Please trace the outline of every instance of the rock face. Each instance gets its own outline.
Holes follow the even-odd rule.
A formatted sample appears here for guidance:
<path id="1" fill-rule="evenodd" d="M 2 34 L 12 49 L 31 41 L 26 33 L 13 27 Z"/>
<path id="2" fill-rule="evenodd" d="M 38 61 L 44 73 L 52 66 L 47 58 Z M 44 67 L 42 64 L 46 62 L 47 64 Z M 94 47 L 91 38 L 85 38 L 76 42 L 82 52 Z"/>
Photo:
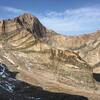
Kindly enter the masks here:
<path id="1" fill-rule="evenodd" d="M 51 44 L 49 45 L 55 46 L 56 44 L 56 47 L 63 49 L 68 49 L 79 53 L 79 55 L 93 67 L 94 66 L 96 65 L 94 64 L 100 63 L 100 31 L 99 31 L 89 34 L 78 36 L 67 36 L 57 35 L 59 34 L 51 36 L 48 42 L 49 43 Z M 52 42 L 49 41 L 54 41 L 54 43 Z"/>
<path id="2" fill-rule="evenodd" d="M 1 63 L 0 66 L 0 99 L 3 100 L 58 100 L 56 99 L 61 100 L 65 100 L 67 98 L 69 100 L 73 99 L 78 100 L 87 100 L 87 98 L 82 96 L 74 95 L 67 94 L 61 93 L 54 93 L 46 91 L 45 92 L 42 88 L 34 86 L 33 86 L 29 84 L 16 79 L 14 76 L 16 73 L 17 72 L 12 72 L 7 69 L 7 66 Z"/>
<path id="3" fill-rule="evenodd" d="M 17 76 L 16 75 L 17 79 L 22 80 L 31 84 L 40 86 L 48 90 L 59 91 L 59 89 L 57 89 L 58 85 L 60 86 L 59 88 L 63 86 L 71 86 L 75 88 L 87 89 L 88 90 L 93 90 L 97 88 L 97 84 L 95 80 L 93 78 L 93 69 L 92 67 L 95 63 L 97 67 L 99 60 L 100 56 L 99 54 L 100 52 L 99 39 L 99 32 L 97 33 L 85 36 L 74 37 L 70 37 L 62 36 L 54 32 L 47 29 L 42 25 L 38 19 L 30 14 L 23 14 L 23 15 L 11 20 L 4 20 L 0 22 L 0 62 L 5 64 L 6 65 L 7 65 L 10 70 L 19 72 Z M 92 61 L 94 56 L 96 60 Z M 94 55 L 96 50 L 97 55 Z M 79 54 L 77 53 L 75 52 L 79 52 Z"/>
<path id="4" fill-rule="evenodd" d="M 40 23 L 38 19 L 30 14 L 23 14 L 23 16 L 20 16 L 16 18 L 11 20 L 12 19 L 6 20 L 4 20 L 0 22 L 0 34 L 1 34 L 5 35 L 3 34 L 7 35 L 5 34 L 9 35 L 12 31 L 13 32 L 17 30 L 20 30 L 25 28 L 26 30 L 32 33 L 35 33 L 33 34 L 35 38 L 36 37 L 43 37 L 45 34 L 45 27 L 43 27 L 41 23 Z"/>

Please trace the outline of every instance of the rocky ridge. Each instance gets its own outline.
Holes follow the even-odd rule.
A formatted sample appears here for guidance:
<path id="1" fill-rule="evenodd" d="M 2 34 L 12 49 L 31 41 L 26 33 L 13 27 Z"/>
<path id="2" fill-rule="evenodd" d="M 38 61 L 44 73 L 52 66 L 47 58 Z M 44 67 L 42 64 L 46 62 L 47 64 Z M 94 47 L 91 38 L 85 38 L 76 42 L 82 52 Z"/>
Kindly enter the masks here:
<path id="1" fill-rule="evenodd" d="M 99 91 L 99 86 L 97 82 L 93 79 L 93 68 L 91 67 L 95 67 L 99 66 L 99 62 L 100 54 L 99 56 L 100 51 L 99 40 L 99 32 L 88 35 L 74 37 L 68 36 L 62 36 L 53 31 L 51 31 L 47 29 L 42 25 L 38 19 L 30 14 L 22 14 L 24 15 L 15 18 L 11 20 L 6 20 L 0 21 L 0 62 L 6 64 L 10 70 L 17 71 L 19 72 L 17 76 L 16 75 L 17 79 L 18 79 L 22 80 L 31 84 L 40 86 L 47 90 L 54 91 L 59 91 L 60 87 L 60 85 L 72 86 L 73 87 L 82 89 L 86 91 Z M 60 90 L 63 91 L 65 90 Z"/>

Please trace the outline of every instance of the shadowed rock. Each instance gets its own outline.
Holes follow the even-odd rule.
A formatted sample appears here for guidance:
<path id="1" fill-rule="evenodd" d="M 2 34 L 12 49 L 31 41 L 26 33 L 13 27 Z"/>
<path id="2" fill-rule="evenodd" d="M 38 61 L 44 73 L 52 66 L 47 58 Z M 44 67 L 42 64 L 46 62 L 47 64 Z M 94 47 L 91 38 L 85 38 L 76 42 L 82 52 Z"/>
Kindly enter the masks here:
<path id="1" fill-rule="evenodd" d="M 0 99 L 5 100 L 67 100 L 65 99 L 70 100 L 89 100 L 85 97 L 76 95 L 67 94 L 63 93 L 55 93 L 47 91 L 44 90 L 40 87 L 33 86 L 27 83 L 20 81 L 15 78 L 14 78 L 11 76 L 8 77 L 7 75 L 4 79 L 0 73 L 0 80 L 1 78 L 0 83 Z M 3 75 L 4 74 L 14 73 L 15 72 L 10 72 L 7 68 L 4 64 L 0 64 L 0 69 L 2 68 L 7 69 L 3 71 Z M 0 71 L 1 73 L 1 69 Z M 9 73 L 7 72 L 9 71 Z"/>

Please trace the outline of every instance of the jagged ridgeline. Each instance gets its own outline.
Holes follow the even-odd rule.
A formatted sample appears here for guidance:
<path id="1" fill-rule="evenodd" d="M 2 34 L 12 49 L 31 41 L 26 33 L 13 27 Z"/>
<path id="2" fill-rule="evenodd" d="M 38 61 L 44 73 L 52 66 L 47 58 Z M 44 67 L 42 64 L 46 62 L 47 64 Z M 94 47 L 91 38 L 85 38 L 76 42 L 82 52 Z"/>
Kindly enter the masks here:
<path id="1" fill-rule="evenodd" d="M 57 88 L 57 84 L 66 85 L 75 87 L 91 89 L 95 89 L 96 85 L 96 82 L 94 81 L 92 73 L 93 71 L 92 67 L 85 61 L 85 57 L 81 58 L 79 54 L 74 52 L 74 51 L 78 51 L 82 53 L 82 47 L 83 48 L 87 48 L 88 45 L 85 42 L 78 42 L 77 40 L 76 44 L 72 43 L 74 40 L 74 42 L 78 39 L 81 41 L 79 37 L 65 37 L 60 35 L 53 31 L 47 29 L 42 25 L 38 19 L 30 14 L 24 14 L 20 16 L 13 19 L 6 20 L 0 21 L 0 62 L 3 63 L 8 66 L 9 69 L 18 71 L 19 73 L 17 76 L 18 79 L 25 81 L 32 84 L 39 85 L 49 90 L 52 90 L 52 86 L 54 91 L 54 87 Z M 71 40 L 74 39 L 71 43 L 70 38 Z M 86 53 L 83 53 L 84 57 Z"/>

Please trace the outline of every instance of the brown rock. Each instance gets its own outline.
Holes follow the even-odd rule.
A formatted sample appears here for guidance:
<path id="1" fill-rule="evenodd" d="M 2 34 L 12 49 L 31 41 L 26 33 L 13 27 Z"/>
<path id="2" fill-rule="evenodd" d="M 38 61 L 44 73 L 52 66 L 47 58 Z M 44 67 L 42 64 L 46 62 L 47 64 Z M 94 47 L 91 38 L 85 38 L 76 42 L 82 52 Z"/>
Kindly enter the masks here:
<path id="1" fill-rule="evenodd" d="M 96 81 L 94 81 L 93 76 L 93 71 L 92 66 L 94 66 L 94 64 L 98 63 L 100 58 L 100 48 L 99 44 L 100 38 L 100 32 L 97 32 L 92 34 L 74 37 L 75 36 L 65 36 L 58 34 L 55 32 L 47 29 L 42 25 L 38 19 L 30 14 L 24 14 L 11 20 L 5 20 L 0 22 L 0 38 L 1 36 L 0 45 L 2 46 L 0 49 L 0 62 L 5 63 L 11 70 L 15 70 L 19 72 L 19 74 L 17 78 L 25 81 L 32 84 L 39 85 L 46 89 L 46 88 L 50 91 L 53 86 L 55 87 L 58 83 L 60 86 L 65 85 L 77 88 L 84 89 L 88 91 L 94 91 L 95 87 L 99 88 Z"/>

